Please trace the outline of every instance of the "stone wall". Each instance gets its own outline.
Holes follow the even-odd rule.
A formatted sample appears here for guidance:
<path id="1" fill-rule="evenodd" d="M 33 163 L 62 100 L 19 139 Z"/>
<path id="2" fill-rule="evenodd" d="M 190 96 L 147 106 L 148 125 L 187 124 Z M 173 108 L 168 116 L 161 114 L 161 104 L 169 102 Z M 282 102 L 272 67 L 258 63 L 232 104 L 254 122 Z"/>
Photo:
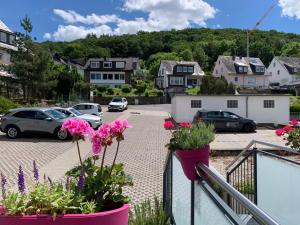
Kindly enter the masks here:
<path id="1" fill-rule="evenodd" d="M 126 97 L 127 100 L 129 105 L 139 105 L 156 104 L 167 104 L 168 102 L 167 98 L 166 96 L 152 97 L 136 96 L 138 97 Z M 93 97 L 93 102 L 102 105 L 108 105 L 112 98 L 110 97 Z"/>

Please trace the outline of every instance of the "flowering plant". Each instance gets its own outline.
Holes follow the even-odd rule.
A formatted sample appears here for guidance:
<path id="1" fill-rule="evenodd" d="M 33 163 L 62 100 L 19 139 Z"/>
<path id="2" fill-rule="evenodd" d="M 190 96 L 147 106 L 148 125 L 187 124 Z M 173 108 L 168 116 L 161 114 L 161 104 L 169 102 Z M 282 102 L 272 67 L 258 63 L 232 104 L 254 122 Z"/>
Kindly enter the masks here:
<path id="1" fill-rule="evenodd" d="M 207 125 L 203 123 L 192 124 L 188 122 L 181 122 L 178 127 L 174 127 L 176 126 L 170 121 L 166 121 L 164 124 L 164 128 L 171 131 L 172 135 L 170 142 L 168 145 L 168 148 L 173 151 L 180 149 L 181 150 L 191 150 L 204 147 L 210 143 L 214 140 L 214 126 L 210 124 L 208 125 Z"/>
<path id="2" fill-rule="evenodd" d="M 291 147 L 299 151 L 300 151 L 300 129 L 295 127 L 299 122 L 296 120 L 292 120 L 289 125 L 287 125 L 282 128 L 276 130 L 275 132 L 277 136 L 279 136 L 283 137 L 283 140 L 286 141 L 286 145 Z"/>
<path id="3" fill-rule="evenodd" d="M 62 128 L 68 132 L 73 138 L 73 142 L 76 142 L 80 164 L 66 173 L 67 178 L 65 184 L 54 182 L 48 177 L 44 176 L 44 182 L 39 182 L 39 172 L 35 160 L 33 163 L 33 172 L 34 184 L 30 189 L 26 189 L 24 172 L 20 165 L 18 175 L 18 186 L 19 192 L 6 192 L 7 178 L 0 172 L 0 185 L 2 192 L 2 204 L 5 210 L 1 212 L 0 209 L 0 214 L 14 215 L 51 214 L 55 217 L 57 214 L 74 213 L 91 213 L 115 209 L 120 207 L 125 203 L 129 201 L 128 197 L 123 195 L 122 188 L 132 184 L 131 178 L 125 174 L 123 164 L 117 164 L 116 162 L 119 151 L 121 141 L 124 141 L 124 131 L 128 128 L 132 127 L 127 120 L 116 120 L 109 124 L 103 124 L 96 132 L 84 121 L 77 119 L 68 119 L 63 123 Z M 80 139 L 85 140 L 88 138 L 92 143 L 92 148 L 91 152 L 92 156 L 83 161 L 78 143 Z M 107 149 L 116 140 L 117 146 L 112 164 L 109 166 L 104 163 Z M 101 160 L 100 159 L 100 153 L 103 153 Z"/>

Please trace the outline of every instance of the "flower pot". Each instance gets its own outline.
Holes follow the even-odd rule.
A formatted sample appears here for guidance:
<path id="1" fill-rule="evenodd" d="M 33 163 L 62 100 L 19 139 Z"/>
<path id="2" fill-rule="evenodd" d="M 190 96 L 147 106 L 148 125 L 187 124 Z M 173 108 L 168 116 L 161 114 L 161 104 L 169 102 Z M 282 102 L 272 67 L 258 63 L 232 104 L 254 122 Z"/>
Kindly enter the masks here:
<path id="1" fill-rule="evenodd" d="M 0 224 L 3 225 L 128 225 L 129 204 L 125 204 L 120 208 L 104 212 L 95 213 L 89 214 L 66 214 L 61 216 L 57 216 L 55 220 L 49 215 L 41 215 L 19 216 L 6 216 L 0 215 Z M 0 207 L 0 214 L 1 212 L 1 205 Z"/>
<path id="2" fill-rule="evenodd" d="M 206 146 L 201 148 L 188 150 L 176 150 L 176 154 L 178 157 L 184 172 L 184 173 L 188 179 L 192 181 L 196 180 L 197 177 L 195 167 L 198 162 L 200 162 L 208 166 L 209 164 L 209 149 L 210 151 L 209 145 Z"/>

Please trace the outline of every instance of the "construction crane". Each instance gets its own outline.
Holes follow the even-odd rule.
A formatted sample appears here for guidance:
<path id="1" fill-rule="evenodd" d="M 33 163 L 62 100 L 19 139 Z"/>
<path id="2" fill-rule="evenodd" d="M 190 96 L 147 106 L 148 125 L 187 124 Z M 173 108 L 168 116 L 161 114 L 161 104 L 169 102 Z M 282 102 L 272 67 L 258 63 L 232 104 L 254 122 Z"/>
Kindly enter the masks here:
<path id="1" fill-rule="evenodd" d="M 248 29 L 247 32 L 247 59 L 249 59 L 249 43 L 250 35 L 253 31 L 257 29 L 261 23 L 268 15 L 273 9 L 276 5 L 275 2 L 263 15 L 260 19 L 260 20 L 257 21 L 255 25 L 252 29 Z"/>

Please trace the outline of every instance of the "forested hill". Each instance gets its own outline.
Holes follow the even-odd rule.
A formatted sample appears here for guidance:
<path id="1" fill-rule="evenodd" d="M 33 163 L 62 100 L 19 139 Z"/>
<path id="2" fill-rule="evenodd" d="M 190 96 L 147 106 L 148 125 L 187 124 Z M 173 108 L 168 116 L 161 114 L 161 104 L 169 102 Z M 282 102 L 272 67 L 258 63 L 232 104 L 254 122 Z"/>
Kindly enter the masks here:
<path id="1" fill-rule="evenodd" d="M 107 36 L 102 36 L 98 38 L 94 35 L 88 35 L 85 39 L 81 39 L 70 42 L 45 42 L 41 45 L 53 52 L 59 53 L 62 57 L 74 59 L 96 57 L 138 57 L 144 60 L 149 67 L 153 58 L 163 58 L 191 60 L 197 60 L 206 71 L 211 70 L 218 56 L 223 54 L 228 55 L 246 56 L 246 31 L 238 29 L 213 29 L 201 28 L 199 29 L 188 29 L 177 31 L 176 30 L 156 32 L 140 32 L 135 35 Z M 269 31 L 253 31 L 250 38 L 250 56 L 259 57 L 267 66 L 274 55 L 300 56 L 300 35 L 288 33 L 283 33 L 273 30 Z M 172 53 L 170 54 L 160 54 L 162 53 Z"/>

